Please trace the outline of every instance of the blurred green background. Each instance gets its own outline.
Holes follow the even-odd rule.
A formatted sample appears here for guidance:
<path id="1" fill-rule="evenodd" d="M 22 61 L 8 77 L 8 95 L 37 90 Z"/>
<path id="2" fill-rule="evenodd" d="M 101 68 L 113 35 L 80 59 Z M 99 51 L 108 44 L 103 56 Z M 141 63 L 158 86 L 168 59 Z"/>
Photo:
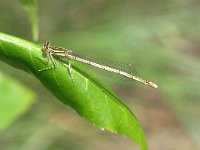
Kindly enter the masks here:
<path id="1" fill-rule="evenodd" d="M 104 62 L 104 59 L 115 62 L 123 67 L 121 63 L 126 64 L 130 63 L 136 68 L 138 76 L 153 81 L 159 85 L 158 89 L 153 89 L 134 82 L 130 84 L 123 83 L 127 81 L 116 79 L 108 79 L 107 83 L 124 101 L 134 113 L 137 117 L 143 128 L 148 139 L 149 149 L 156 150 L 196 150 L 200 149 L 200 46 L 200 2 L 196 0 L 170 0 L 164 1 L 126 0 L 122 1 L 116 0 L 90 0 L 86 1 L 76 0 L 59 0 L 57 1 L 49 0 L 47 1 L 38 1 L 39 35 L 39 40 L 37 43 L 41 44 L 46 40 L 50 40 L 54 45 L 72 49 L 76 52 Z M 125 149 L 130 150 L 139 147 L 128 139 L 96 128 L 76 114 L 71 108 L 68 108 L 60 102 L 49 92 L 33 77 L 0 61 L 0 149 L 11 150 L 47 150 L 55 149 L 86 150 L 107 150 L 114 149 L 118 150 Z M 32 40 L 31 27 L 26 11 L 19 1 L 7 0 L 6 1 L 0 0 L 0 28 L 2 32 L 30 40 Z"/>

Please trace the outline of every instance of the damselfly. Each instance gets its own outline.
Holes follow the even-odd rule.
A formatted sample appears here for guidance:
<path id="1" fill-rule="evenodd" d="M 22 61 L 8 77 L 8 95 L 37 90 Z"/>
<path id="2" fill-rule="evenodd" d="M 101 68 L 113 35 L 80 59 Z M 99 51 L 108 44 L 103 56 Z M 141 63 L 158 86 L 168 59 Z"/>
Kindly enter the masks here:
<path id="1" fill-rule="evenodd" d="M 54 59 L 54 57 L 60 59 L 65 60 L 62 58 L 66 58 L 80 62 L 84 64 L 85 64 L 110 72 L 132 79 L 144 84 L 150 86 L 154 88 L 155 88 L 159 87 L 154 83 L 143 79 L 121 70 L 114 68 L 90 61 L 86 59 L 84 59 L 80 57 L 75 54 L 70 50 L 63 48 L 59 47 L 55 47 L 51 46 L 50 42 L 46 41 L 42 49 L 43 53 L 47 56 L 47 61 L 51 61 L 53 65 L 49 67 L 38 70 L 39 71 L 43 71 L 53 69 L 57 68 L 56 67 L 56 63 Z M 71 65 L 70 61 L 68 61 L 69 67 L 69 71 L 70 75 L 72 78 L 73 79 L 72 69 L 72 65 Z"/>

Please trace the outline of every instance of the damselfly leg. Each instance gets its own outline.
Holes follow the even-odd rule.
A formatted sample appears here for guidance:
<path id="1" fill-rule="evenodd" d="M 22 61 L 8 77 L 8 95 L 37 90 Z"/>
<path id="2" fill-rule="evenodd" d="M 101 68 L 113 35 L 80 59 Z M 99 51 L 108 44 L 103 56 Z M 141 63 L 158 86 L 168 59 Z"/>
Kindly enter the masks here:
<path id="1" fill-rule="evenodd" d="M 52 66 L 51 66 L 37 70 L 40 72 L 54 69 L 56 68 L 56 64 L 55 60 L 54 60 L 52 55 L 50 51 L 48 54 L 47 52 L 46 60 L 47 58 L 47 63 L 49 63 L 49 59 L 52 63 Z"/>
<path id="2" fill-rule="evenodd" d="M 71 60 L 67 60 L 61 57 L 55 56 L 57 58 L 66 64 L 68 64 L 68 69 L 70 76 L 72 80 L 73 82 L 74 80 L 72 67 L 72 65 L 70 61 Z"/>

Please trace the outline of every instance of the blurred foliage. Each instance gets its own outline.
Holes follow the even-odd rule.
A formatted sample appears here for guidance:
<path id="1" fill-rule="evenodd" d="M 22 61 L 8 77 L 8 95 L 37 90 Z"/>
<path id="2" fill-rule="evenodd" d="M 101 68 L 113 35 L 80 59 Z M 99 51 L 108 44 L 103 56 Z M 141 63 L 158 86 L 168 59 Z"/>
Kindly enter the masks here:
<path id="1" fill-rule="evenodd" d="M 32 30 L 32 36 L 34 41 L 37 41 L 38 39 L 39 34 L 38 23 L 38 14 L 37 16 L 38 11 L 37 0 L 20 0 L 18 1 L 22 4 L 28 15 L 28 19 L 29 18 Z"/>
<path id="2" fill-rule="evenodd" d="M 2 131 L 4 129 L 20 116 L 20 115 L 24 114 L 31 105 L 34 99 L 34 95 L 32 91 L 31 91 L 27 88 L 24 87 L 19 83 L 8 77 L 0 72 L 0 131 Z"/>
<path id="3" fill-rule="evenodd" d="M 61 0 L 59 1 L 39 1 L 40 35 L 40 41 L 49 40 L 53 42 L 55 46 L 60 46 L 72 49 L 77 53 L 90 55 L 104 60 L 106 58 L 130 63 L 136 66 L 138 75 L 156 82 L 159 86 L 159 94 L 154 93 L 158 91 L 153 91 L 133 82 L 133 87 L 127 87 L 120 88 L 120 85 L 113 85 L 114 89 L 118 89 L 122 96 L 126 97 L 128 104 L 136 109 L 134 111 L 140 120 L 148 120 L 144 126 L 147 130 L 149 141 L 152 139 L 160 141 L 155 144 L 150 143 L 150 149 L 166 149 L 172 144 L 174 149 L 200 149 L 200 123 L 199 119 L 200 95 L 200 82 L 199 78 L 200 74 L 200 63 L 199 59 L 200 53 L 199 51 L 200 47 L 200 19 L 198 15 L 200 11 L 199 7 L 200 2 L 196 0 L 143 1 L 133 1 L 129 0 L 121 1 L 111 0 L 109 1 L 101 0 L 85 1 Z M 26 17 L 21 9 L 19 4 L 10 0 L 5 1 L 1 1 L 1 10 L 0 17 L 2 21 L 0 25 L 1 31 L 25 38 L 30 38 L 30 34 Z M 167 109 L 168 114 L 172 113 L 179 123 L 178 127 L 173 128 L 183 129 L 177 139 L 174 130 L 163 123 L 163 130 L 173 135 L 162 142 L 159 140 L 164 138 L 157 135 L 152 138 L 148 133 L 151 124 L 159 124 L 168 118 L 161 117 L 157 122 L 151 122 L 153 119 L 149 117 L 152 111 L 154 119 L 159 113 L 162 115 L 164 108 L 160 106 L 163 104 Z M 62 148 L 68 147 L 65 142 L 59 141 L 65 136 L 62 134 L 50 144 L 46 144 L 50 148 L 54 147 L 57 143 Z M 74 149 L 89 149 L 93 147 L 87 142 L 83 136 L 82 140 L 88 145 L 80 145 L 75 142 Z M 38 106 L 44 102 L 38 102 L 37 109 L 41 114 L 49 111 L 44 107 Z M 11 131 L 4 133 L 4 137 L 9 137 L 9 133 L 16 133 L 11 137 L 16 137 L 17 125 L 16 128 L 12 127 Z M 21 122 L 15 124 L 29 123 L 30 119 L 22 118 Z M 32 110 L 30 115 L 36 116 L 37 111 Z M 141 109 L 137 109 L 143 107 L 146 114 L 142 115 Z M 195 147 L 184 146 L 188 143 L 192 143 Z M 31 129 L 27 129 L 30 135 L 34 134 Z M 103 149 L 109 149 L 116 144 L 107 144 L 111 147 Z M 23 144 L 23 141 L 18 141 L 17 145 Z M 125 148 L 118 145 L 116 148 L 120 149 Z M 102 144 L 101 146 L 96 143 L 96 146 L 102 149 Z M 186 140 L 178 141 L 184 136 Z M 38 131 L 39 127 L 35 127 L 34 131 Z M 52 106 L 48 109 L 57 109 Z M 44 122 L 49 120 L 44 117 Z M 39 118 L 32 122 L 38 122 Z M 80 141 L 76 137 L 74 141 Z M 156 132 L 153 128 L 151 133 Z M 174 142 L 169 143 L 171 138 Z M 92 142 L 95 142 L 95 135 Z M 154 110 L 149 111 L 150 107 Z M 179 143 L 183 146 L 178 147 Z"/>

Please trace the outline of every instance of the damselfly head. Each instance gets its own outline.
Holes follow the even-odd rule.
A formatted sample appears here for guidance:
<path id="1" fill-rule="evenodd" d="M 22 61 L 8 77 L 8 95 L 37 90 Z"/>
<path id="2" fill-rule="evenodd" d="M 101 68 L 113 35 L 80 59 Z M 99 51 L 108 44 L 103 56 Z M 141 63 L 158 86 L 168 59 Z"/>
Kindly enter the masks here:
<path id="1" fill-rule="evenodd" d="M 44 53 L 48 53 L 50 50 L 50 42 L 46 41 L 45 40 L 44 46 L 43 44 L 42 50 Z"/>

